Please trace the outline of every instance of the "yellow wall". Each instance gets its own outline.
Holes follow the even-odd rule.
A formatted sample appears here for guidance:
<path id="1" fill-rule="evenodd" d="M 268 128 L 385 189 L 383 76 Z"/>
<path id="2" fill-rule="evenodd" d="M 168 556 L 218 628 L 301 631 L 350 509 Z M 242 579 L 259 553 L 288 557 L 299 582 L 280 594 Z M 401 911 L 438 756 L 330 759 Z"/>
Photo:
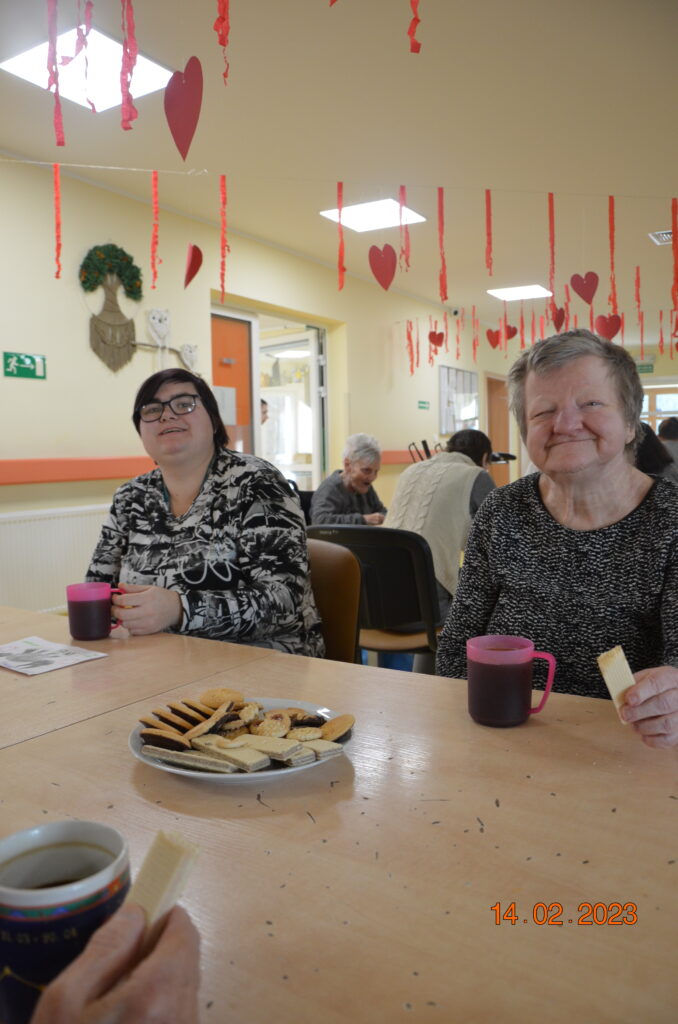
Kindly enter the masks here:
<path id="1" fill-rule="evenodd" d="M 51 169 L 0 162 L 0 222 L 3 226 L 0 268 L 4 298 L 0 311 L 3 350 L 36 353 L 47 358 L 47 380 L 37 381 L 0 377 L 0 459 L 140 455 L 141 446 L 130 419 L 133 396 L 140 382 L 161 366 L 157 354 L 141 350 L 115 374 L 89 348 L 89 317 L 101 310 L 102 292 L 87 294 L 79 287 L 78 268 L 87 250 L 96 244 L 113 243 L 128 251 L 143 271 L 144 295 L 138 304 L 119 295 L 124 312 L 135 319 L 137 341 L 147 341 L 146 312 L 154 307 L 169 308 L 172 324 L 171 342 L 176 348 L 186 341 L 199 346 L 198 370 L 210 381 L 210 310 L 219 286 L 219 229 L 160 210 L 159 273 L 156 291 L 150 289 L 151 208 L 146 205 L 62 175 L 63 267 L 61 279 L 55 279 L 52 181 Z M 330 463 L 338 467 L 344 440 L 348 433 L 360 430 L 377 435 L 385 449 L 405 449 L 410 440 L 438 438 L 438 361 L 455 365 L 453 336 L 449 351 L 429 367 L 426 357 L 429 316 L 442 323 L 442 310 L 397 292 L 384 292 L 367 274 L 364 280 L 348 277 L 343 292 L 337 290 L 336 270 L 231 234 L 227 267 L 226 306 L 286 311 L 328 329 L 329 433 Z M 112 493 L 117 480 L 87 483 L 0 488 L 2 508 L 99 502 Z M 410 377 L 405 344 L 405 321 L 418 319 L 422 344 L 421 367 Z M 482 336 L 477 369 L 483 371 L 505 374 L 512 359 L 491 350 Z M 182 288 L 187 244 L 199 244 L 204 254 L 203 268 L 187 289 Z M 399 469 L 385 469 L 381 478 L 384 501 L 391 495 Z M 472 368 L 470 331 L 466 330 L 460 367 Z M 417 408 L 421 398 L 430 401 L 429 411 Z"/>

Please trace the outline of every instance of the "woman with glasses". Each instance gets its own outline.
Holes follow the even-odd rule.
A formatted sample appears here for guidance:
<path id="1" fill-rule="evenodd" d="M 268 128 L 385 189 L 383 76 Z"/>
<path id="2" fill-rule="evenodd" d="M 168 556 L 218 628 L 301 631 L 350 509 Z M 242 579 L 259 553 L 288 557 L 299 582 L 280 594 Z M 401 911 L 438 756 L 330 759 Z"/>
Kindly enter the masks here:
<path id="1" fill-rule="evenodd" d="M 146 450 L 158 468 L 124 484 L 117 492 L 88 569 L 87 580 L 119 583 L 125 594 L 113 596 L 114 616 L 132 635 L 169 631 L 266 647 L 309 656 L 323 656 L 322 634 L 309 580 L 305 530 L 302 512 L 282 475 L 270 464 L 256 457 L 227 449 L 228 439 L 214 395 L 204 380 L 183 369 L 167 369 L 151 375 L 138 389 L 132 419 Z"/>

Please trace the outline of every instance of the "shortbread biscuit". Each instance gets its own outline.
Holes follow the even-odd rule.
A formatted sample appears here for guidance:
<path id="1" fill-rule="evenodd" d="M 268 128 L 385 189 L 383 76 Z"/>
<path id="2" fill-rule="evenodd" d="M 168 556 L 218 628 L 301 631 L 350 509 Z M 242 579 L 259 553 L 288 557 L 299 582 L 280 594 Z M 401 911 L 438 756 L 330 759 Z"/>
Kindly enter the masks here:
<path id="1" fill-rule="evenodd" d="M 159 728 L 147 728 L 140 731 L 139 735 L 143 744 L 149 743 L 159 747 L 172 750 L 191 750 L 191 743 L 182 735 Z"/>
<path id="2" fill-rule="evenodd" d="M 290 720 L 289 715 L 282 711 L 271 711 L 265 713 L 264 719 L 261 722 L 251 725 L 250 732 L 256 735 L 276 737 L 284 737 L 290 729 Z"/>
<path id="3" fill-rule="evenodd" d="M 324 717 L 318 714 L 314 714 L 298 709 L 290 709 L 290 716 L 293 727 L 316 728 L 322 727 L 326 721 Z"/>
<path id="4" fill-rule="evenodd" d="M 184 734 L 187 739 L 191 740 L 196 737 L 215 731 L 223 725 L 224 721 L 229 719 L 232 713 L 230 710 L 232 702 L 228 701 L 218 708 L 217 708 L 209 718 L 190 729 Z"/>
<path id="5" fill-rule="evenodd" d="M 181 736 L 184 730 L 180 730 L 164 723 L 161 723 L 159 719 L 152 715 L 141 715 L 138 721 L 145 726 L 154 729 L 161 728 L 165 731 Z"/>
<path id="6" fill-rule="evenodd" d="M 300 741 L 308 741 L 321 739 L 323 734 L 320 728 L 306 727 L 295 728 L 295 727 L 286 734 L 287 738 Z"/>
<path id="7" fill-rule="evenodd" d="M 190 708 L 180 701 L 167 702 L 170 712 L 185 720 L 188 726 L 191 727 L 198 724 L 211 715 L 211 709 L 208 715 L 202 714 Z"/>
<path id="8" fill-rule="evenodd" d="M 183 703 L 185 706 L 201 714 L 203 718 L 209 717 L 212 713 L 214 709 L 202 703 L 198 700 L 190 698 L 184 698 Z"/>
<path id="9" fill-rule="evenodd" d="M 243 704 L 243 694 L 228 688 L 213 688 L 205 691 L 199 697 L 200 702 L 214 709 L 221 707 L 224 703 L 229 702 L 232 704 Z"/>
<path id="10" fill-rule="evenodd" d="M 331 741 L 337 740 L 346 734 L 353 726 L 355 722 L 355 717 L 349 714 L 344 714 L 332 719 L 325 723 L 321 730 L 322 738 Z"/>
<path id="11" fill-rule="evenodd" d="M 255 720 L 259 720 L 261 716 L 259 706 L 253 702 L 246 704 L 237 712 L 238 716 L 243 723 L 249 723 Z"/>
<path id="12" fill-rule="evenodd" d="M 147 745 L 144 749 L 144 753 L 160 761 L 182 767 L 191 768 L 217 773 L 231 774 L 238 770 L 234 765 L 227 761 L 196 750 L 176 751 L 162 748 L 151 745 Z"/>
<path id="13" fill-rule="evenodd" d="M 172 727 L 177 729 L 181 732 L 185 732 L 191 727 L 187 721 L 165 708 L 160 707 L 152 709 L 152 714 L 161 722 Z"/>

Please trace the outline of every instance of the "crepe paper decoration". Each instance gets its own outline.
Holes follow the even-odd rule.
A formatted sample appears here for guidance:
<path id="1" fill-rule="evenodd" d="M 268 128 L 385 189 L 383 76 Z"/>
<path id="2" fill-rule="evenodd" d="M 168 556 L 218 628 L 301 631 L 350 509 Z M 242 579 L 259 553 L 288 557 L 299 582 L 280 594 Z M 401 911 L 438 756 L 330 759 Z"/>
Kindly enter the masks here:
<path id="1" fill-rule="evenodd" d="M 410 375 L 414 375 L 414 349 L 413 328 L 413 324 L 411 320 L 406 320 L 406 334 L 407 350 L 409 362 L 409 369 Z"/>
<path id="2" fill-rule="evenodd" d="M 463 306 L 459 314 L 459 319 L 461 322 L 461 329 L 465 331 L 465 309 Z"/>
<path id="3" fill-rule="evenodd" d="M 672 300 L 672 306 L 673 310 L 678 309 L 678 199 L 673 197 L 671 207 L 672 239 L 673 269 Z"/>
<path id="4" fill-rule="evenodd" d="M 338 0 L 329 0 L 329 5 L 330 7 L 334 5 L 337 1 Z"/>
<path id="5" fill-rule="evenodd" d="M 554 316 L 556 307 L 555 302 L 555 228 L 554 201 L 554 193 L 548 192 L 548 213 L 549 235 L 549 289 L 551 293 L 550 303 L 551 315 Z"/>
<path id="6" fill-rule="evenodd" d="M 151 175 L 152 193 L 152 210 L 153 218 L 151 242 L 151 271 L 152 275 L 151 290 L 155 290 L 157 279 L 157 265 L 158 261 L 157 257 L 159 229 L 159 212 L 158 189 L 158 172 L 154 170 Z"/>
<path id="7" fill-rule="evenodd" d="M 218 14 L 213 26 L 218 36 L 218 42 L 222 49 L 225 67 L 224 71 L 222 75 L 225 85 L 228 84 L 228 79 L 230 67 L 227 57 L 227 49 L 229 40 L 230 28 L 230 0 L 217 0 L 217 8 Z"/>
<path id="8" fill-rule="evenodd" d="M 395 250 L 390 244 L 387 244 L 381 249 L 375 245 L 370 247 L 368 256 L 370 267 L 375 278 L 384 290 L 388 290 L 393 280 L 396 271 L 397 263 L 397 256 Z"/>
<path id="9" fill-rule="evenodd" d="M 443 331 L 439 332 L 437 330 L 433 330 L 429 332 L 428 338 L 431 344 L 436 350 L 442 346 L 445 339 L 445 335 Z M 437 329 L 437 320 L 435 326 Z"/>
<path id="10" fill-rule="evenodd" d="M 166 86 L 164 94 L 164 108 L 167 121 L 176 146 L 185 162 L 199 120 L 203 91 L 203 75 L 200 60 L 194 56 L 187 61 L 184 71 L 175 71 Z"/>
<path id="11" fill-rule="evenodd" d="M 499 330 L 487 329 L 486 334 L 488 340 L 492 348 L 495 349 L 499 347 L 501 343 L 501 331 Z"/>
<path id="12" fill-rule="evenodd" d="M 131 130 L 131 122 L 137 119 L 138 113 L 134 105 L 130 90 L 131 80 L 138 54 L 138 50 L 136 38 L 134 12 L 132 0 L 121 0 L 123 37 L 122 46 L 122 62 L 120 76 L 122 101 L 121 114 L 121 126 L 123 130 Z"/>
<path id="13" fill-rule="evenodd" d="M 185 289 L 194 278 L 202 266 L 203 258 L 203 254 L 199 246 L 189 243 L 187 250 L 187 254 L 184 284 Z"/>
<path id="14" fill-rule="evenodd" d="M 345 247 L 343 225 L 342 221 L 343 207 L 343 182 L 339 181 L 337 185 L 338 228 L 338 290 L 342 290 L 344 286 L 346 269 L 345 264 Z"/>
<path id="15" fill-rule="evenodd" d="M 524 305 L 521 299 L 520 308 L 519 330 L 520 338 L 520 348 L 521 350 L 525 349 L 525 334 L 524 311 Z"/>
<path id="16" fill-rule="evenodd" d="M 591 304 L 598 288 L 599 278 L 597 273 L 589 270 L 583 278 L 580 274 L 575 274 L 571 277 L 570 281 L 573 291 L 583 299 L 587 304 Z"/>
<path id="17" fill-rule="evenodd" d="M 569 310 L 571 298 L 570 295 L 569 286 L 566 284 L 564 287 L 565 298 L 564 302 L 565 318 L 565 330 L 569 330 L 570 318 L 570 314 Z"/>
<path id="18" fill-rule="evenodd" d="M 416 324 L 416 367 L 419 368 L 420 362 L 420 341 L 419 324 L 419 320 L 417 317 Z"/>
<path id="19" fill-rule="evenodd" d="M 410 39 L 410 52 L 415 54 L 420 52 L 421 48 L 421 44 L 416 38 L 417 30 L 421 20 L 418 15 L 419 0 L 410 0 L 410 5 L 413 15 L 407 33 Z"/>
<path id="20" fill-rule="evenodd" d="M 531 345 L 534 346 L 536 339 L 536 316 L 533 308 L 531 318 Z"/>
<path id="21" fill-rule="evenodd" d="M 65 146 L 65 139 L 63 125 L 63 119 L 59 89 L 59 78 L 56 49 L 57 29 L 57 0 L 47 0 L 48 18 L 48 49 L 47 64 L 48 76 L 47 91 L 54 89 L 54 101 L 53 122 L 56 146 Z"/>
<path id="22" fill-rule="evenodd" d="M 539 319 L 540 339 L 542 339 L 546 336 L 545 323 L 545 317 L 540 315 Z"/>
<path id="23" fill-rule="evenodd" d="M 557 333 L 560 333 L 565 320 L 565 309 L 561 307 L 555 307 L 552 311 L 552 317 L 554 326 Z"/>
<path id="24" fill-rule="evenodd" d="M 608 299 L 610 306 L 611 314 L 618 315 L 618 303 L 616 285 L 615 258 L 615 196 L 608 196 L 608 224 L 610 259 L 610 291 Z"/>
<path id="25" fill-rule="evenodd" d="M 61 232 L 62 225 L 61 210 L 61 199 L 60 166 L 58 163 L 53 163 L 53 170 L 54 213 L 55 227 L 55 263 L 56 265 L 55 278 L 60 279 L 62 269 L 61 258 L 62 241 Z"/>
<path id="26" fill-rule="evenodd" d="M 578 318 L 577 314 L 574 314 L 573 319 L 573 329 L 578 329 Z"/>
<path id="27" fill-rule="evenodd" d="M 492 276 L 493 272 L 493 250 L 492 227 L 492 203 L 491 190 L 486 188 L 485 193 L 486 246 L 485 255 L 485 262 L 489 275 Z"/>
<path id="28" fill-rule="evenodd" d="M 665 350 L 664 326 L 663 321 L 663 310 L 659 310 L 659 331 L 658 350 L 660 355 L 663 355 Z"/>
<path id="29" fill-rule="evenodd" d="M 444 188 L 438 186 L 437 193 L 438 238 L 440 259 L 439 284 L 439 293 L 441 302 L 446 302 L 448 298 L 447 275 L 446 258 L 444 244 L 445 219 L 444 210 Z"/>
<path id="30" fill-rule="evenodd" d="M 639 314 L 639 321 L 640 343 L 640 356 L 641 362 L 645 358 L 644 337 L 644 311 L 641 310 Z"/>
<path id="31" fill-rule="evenodd" d="M 444 324 L 444 346 L 446 353 L 448 350 L 449 324 L 447 311 L 445 311 L 443 320 Z"/>
<path id="32" fill-rule="evenodd" d="M 458 362 L 461 355 L 461 325 L 460 320 L 461 319 L 457 318 L 455 326 L 455 357 Z"/>
<path id="33" fill-rule="evenodd" d="M 77 0 L 76 31 L 76 42 L 75 51 L 72 56 L 62 56 L 59 62 L 62 66 L 68 66 L 84 49 L 85 75 L 85 84 L 88 80 L 87 38 L 91 30 L 92 22 L 93 0 L 86 0 L 84 18 L 81 13 L 81 0 Z M 86 100 L 92 112 L 96 113 L 96 109 L 94 104 L 86 95 Z"/>
<path id="34" fill-rule="evenodd" d="M 472 307 L 471 319 L 472 337 L 472 350 L 473 362 L 477 363 L 477 352 L 479 344 L 479 324 L 476 313 L 476 307 L 474 304 Z"/>
<path id="35" fill-rule="evenodd" d="M 621 327 L 621 319 L 619 315 L 615 314 L 607 316 L 600 315 L 595 318 L 595 330 L 598 335 L 610 341 L 617 335 Z"/>
<path id="36" fill-rule="evenodd" d="M 516 336 L 518 332 L 518 328 L 514 326 L 506 324 L 505 329 L 506 339 L 510 340 Z"/>
<path id="37" fill-rule="evenodd" d="M 220 177 L 220 275 L 221 303 L 224 304 L 225 292 L 226 257 L 230 250 L 227 239 L 227 182 L 226 177 L 223 173 Z"/>
<path id="38" fill-rule="evenodd" d="M 399 219 L 400 241 L 399 266 L 407 272 L 410 268 L 410 244 L 409 225 L 403 222 L 403 211 L 407 201 L 406 192 L 406 186 L 399 186 Z"/>

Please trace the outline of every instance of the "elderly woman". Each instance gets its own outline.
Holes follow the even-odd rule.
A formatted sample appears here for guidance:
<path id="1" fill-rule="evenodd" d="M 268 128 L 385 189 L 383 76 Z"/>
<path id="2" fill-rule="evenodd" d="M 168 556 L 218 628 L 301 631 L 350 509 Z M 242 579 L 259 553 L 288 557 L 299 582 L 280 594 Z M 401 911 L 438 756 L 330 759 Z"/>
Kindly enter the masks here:
<path id="1" fill-rule="evenodd" d="M 381 450 L 378 442 L 375 438 L 363 433 L 351 435 L 347 440 L 343 456 L 343 470 L 337 470 L 324 481 L 315 492 L 311 504 L 311 520 L 313 524 L 355 524 L 381 525 L 387 512 L 372 485 L 378 474 L 381 464 Z"/>
<path id="2" fill-rule="evenodd" d="M 522 354 L 509 373 L 511 401 L 530 459 L 540 470 L 488 495 L 475 518 L 455 599 L 440 639 L 437 666 L 439 675 L 466 677 L 465 643 L 468 637 L 490 633 L 524 635 L 558 658 L 555 691 L 605 698 L 607 694 L 595 656 L 620 643 L 635 674 L 635 685 L 628 691 L 622 714 L 650 747 L 678 745 L 678 641 L 678 494 L 672 483 L 650 477 L 634 467 L 634 447 L 640 436 L 641 384 L 631 356 L 625 350 L 582 329 L 547 338 Z"/>
<path id="3" fill-rule="evenodd" d="M 123 485 L 116 493 L 89 568 L 87 580 L 119 582 L 125 594 L 113 596 L 114 616 L 133 634 L 149 634 L 164 630 L 322 657 L 323 642 L 308 575 L 305 527 L 299 505 L 280 472 L 260 458 L 227 450 L 228 438 L 213 394 L 204 380 L 181 368 L 158 371 L 142 384 L 136 396 L 132 418 L 144 446 L 158 468 Z"/>

